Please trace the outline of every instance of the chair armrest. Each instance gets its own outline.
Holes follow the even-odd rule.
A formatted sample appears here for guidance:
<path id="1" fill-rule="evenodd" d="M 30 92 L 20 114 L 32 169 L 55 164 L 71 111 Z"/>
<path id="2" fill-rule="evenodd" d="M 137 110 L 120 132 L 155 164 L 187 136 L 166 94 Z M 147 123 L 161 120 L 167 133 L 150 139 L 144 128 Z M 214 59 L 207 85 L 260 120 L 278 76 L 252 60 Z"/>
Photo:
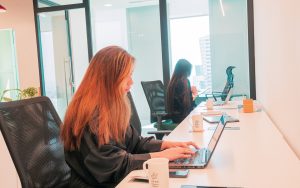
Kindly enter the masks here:
<path id="1" fill-rule="evenodd" d="M 214 97 L 212 93 L 208 94 L 205 94 L 206 99 L 213 98 Z"/>
<path id="2" fill-rule="evenodd" d="M 161 116 L 162 117 L 168 114 L 167 112 L 163 111 L 155 111 L 157 112 L 152 112 L 152 115 L 157 116 Z"/>
<path id="3" fill-rule="evenodd" d="M 213 91 L 212 94 L 215 95 L 217 94 L 222 95 L 223 92 Z"/>
<path id="4" fill-rule="evenodd" d="M 169 130 L 161 130 L 159 131 L 149 131 L 146 133 L 151 134 L 162 134 L 167 135 L 171 133 L 173 131 Z"/>
<path id="5" fill-rule="evenodd" d="M 159 131 L 149 131 L 146 133 L 151 134 L 155 134 L 156 139 L 161 140 L 162 140 L 164 136 L 170 134 L 171 132 L 171 130 L 163 130 Z"/>
<path id="6" fill-rule="evenodd" d="M 221 92 L 214 91 L 210 94 L 206 94 L 206 98 L 208 99 L 209 98 L 214 98 L 214 99 L 216 102 L 218 97 L 227 96 L 221 93 L 223 92 Z"/>
<path id="7" fill-rule="evenodd" d="M 155 111 L 157 112 L 152 112 L 151 114 L 157 117 L 157 129 L 159 129 L 160 131 L 162 124 L 162 117 L 167 115 L 168 113 L 164 111 Z"/>
<path id="8" fill-rule="evenodd" d="M 215 101 L 217 101 L 217 98 L 225 97 L 228 95 L 226 94 L 222 94 L 222 92 L 213 92 L 210 94 L 206 94 L 206 98 L 208 99 L 209 98 L 214 98 Z M 230 100 L 235 97 L 246 97 L 247 99 L 247 95 L 245 94 L 232 94 L 230 98 Z"/>

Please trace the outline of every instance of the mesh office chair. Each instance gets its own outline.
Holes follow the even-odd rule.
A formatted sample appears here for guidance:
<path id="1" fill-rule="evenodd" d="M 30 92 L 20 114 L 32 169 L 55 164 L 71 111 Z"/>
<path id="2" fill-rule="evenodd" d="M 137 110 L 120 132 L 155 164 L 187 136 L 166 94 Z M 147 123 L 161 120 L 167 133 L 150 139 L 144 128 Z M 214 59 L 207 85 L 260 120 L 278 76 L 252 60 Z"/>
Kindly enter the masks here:
<path id="1" fill-rule="evenodd" d="M 61 125 L 61 121 L 52 104 L 47 97 L 38 97 L 36 98 L 28 99 L 4 103 L 0 103 L 0 128 L 15 166 L 17 171 L 23 188 L 47 188 L 54 187 L 52 188 L 68 187 L 70 175 L 70 170 L 65 161 L 64 154 L 64 150 L 59 138 L 59 126 Z"/>
<path id="2" fill-rule="evenodd" d="M 151 122 L 152 124 L 155 120 L 156 117 L 157 121 L 155 125 L 155 127 L 159 130 L 173 130 L 178 124 L 173 123 L 171 119 L 167 119 L 168 117 L 168 113 L 166 112 L 165 101 L 165 89 L 163 84 L 160 80 L 157 80 L 153 81 L 142 81 L 141 84 L 149 106 L 150 108 L 151 116 Z M 162 121 L 164 116 L 165 117 L 166 117 L 164 121 Z"/>
<path id="3" fill-rule="evenodd" d="M 127 96 L 128 96 L 131 106 L 131 117 L 130 122 L 133 127 L 138 131 L 139 135 L 141 135 L 141 123 L 136 109 L 134 101 L 130 92 L 128 92 Z M 163 136 L 167 135 L 172 131 L 168 130 L 162 130 L 160 131 L 150 131 L 146 132 L 149 134 L 153 134 L 157 137 L 155 138 L 160 140 L 164 137 Z"/>
<path id="4" fill-rule="evenodd" d="M 236 67 L 234 66 L 230 66 L 226 68 L 226 70 L 227 80 L 224 88 L 222 92 L 213 91 L 211 94 L 206 94 L 206 98 L 214 98 L 215 102 L 216 100 L 217 102 L 218 98 L 222 100 L 222 101 L 226 101 L 225 100 L 230 90 L 233 88 L 234 84 L 234 76 L 232 72 L 232 70 Z M 230 99 L 234 97 L 247 97 L 247 95 L 245 94 L 234 94 L 232 95 L 231 95 Z"/>
<path id="5" fill-rule="evenodd" d="M 132 115 L 131 113 L 130 123 L 137 131 L 139 134 L 140 136 L 141 134 L 141 123 L 136 109 L 132 96 L 130 92 L 128 92 L 127 95 L 129 99 L 131 107 L 131 111 Z"/>

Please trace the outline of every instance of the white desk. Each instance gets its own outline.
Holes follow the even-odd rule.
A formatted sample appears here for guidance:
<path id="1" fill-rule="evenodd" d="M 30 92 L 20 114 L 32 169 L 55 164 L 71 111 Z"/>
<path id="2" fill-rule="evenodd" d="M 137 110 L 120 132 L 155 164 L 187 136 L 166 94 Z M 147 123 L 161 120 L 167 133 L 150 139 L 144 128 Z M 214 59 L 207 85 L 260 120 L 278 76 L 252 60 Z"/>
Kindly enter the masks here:
<path id="1" fill-rule="evenodd" d="M 300 162 L 269 118 L 265 112 L 245 113 L 240 112 L 236 109 L 227 109 L 226 113 L 239 117 L 240 122 L 227 124 L 227 126 L 239 126 L 241 130 L 224 130 L 224 131 L 208 165 L 205 169 L 191 169 L 188 178 L 181 179 L 170 178 L 170 188 L 180 188 L 181 184 L 198 185 L 243 187 L 252 188 L 300 188 Z M 185 141 L 192 140 L 201 145 L 207 145 L 211 135 L 212 131 L 208 130 L 201 133 L 195 133 L 191 132 L 191 119 L 189 115 L 167 138 L 167 140 Z M 141 172 L 133 171 L 116 187 L 120 188 L 135 187 L 143 188 L 149 187 L 148 183 L 134 182 L 130 180 L 132 176 Z M 202 110 L 200 106 L 190 114 L 198 113 Z M 204 122 L 206 128 L 213 125 Z"/>

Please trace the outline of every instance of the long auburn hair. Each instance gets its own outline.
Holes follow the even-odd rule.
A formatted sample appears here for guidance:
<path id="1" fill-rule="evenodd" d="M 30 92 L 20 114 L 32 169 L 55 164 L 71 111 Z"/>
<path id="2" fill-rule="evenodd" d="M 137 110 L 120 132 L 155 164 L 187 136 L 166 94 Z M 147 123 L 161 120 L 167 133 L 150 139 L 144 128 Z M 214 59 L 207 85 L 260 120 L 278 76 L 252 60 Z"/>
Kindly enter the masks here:
<path id="1" fill-rule="evenodd" d="M 183 83 L 184 88 L 183 89 L 183 99 L 184 108 L 185 106 L 184 112 L 188 113 L 191 105 L 190 96 L 191 91 L 189 86 L 187 77 L 190 76 L 192 67 L 191 63 L 185 59 L 179 59 L 176 64 L 174 72 L 168 85 L 167 92 L 167 111 L 170 113 L 174 112 L 174 101 L 175 89 L 178 84 L 179 83 Z"/>
<path id="2" fill-rule="evenodd" d="M 80 85 L 73 97 L 67 109 L 62 127 L 61 136 L 66 150 L 72 150 L 80 147 L 80 144 L 82 136 L 86 127 L 97 136 L 99 145 L 108 143 L 112 140 L 119 142 L 123 142 L 125 137 L 126 130 L 129 124 L 129 122 L 131 111 L 129 100 L 123 90 L 122 85 L 126 77 L 131 74 L 131 70 L 133 69 L 135 58 L 123 49 L 117 46 L 108 46 L 108 47 L 101 49 L 92 59 Z"/>

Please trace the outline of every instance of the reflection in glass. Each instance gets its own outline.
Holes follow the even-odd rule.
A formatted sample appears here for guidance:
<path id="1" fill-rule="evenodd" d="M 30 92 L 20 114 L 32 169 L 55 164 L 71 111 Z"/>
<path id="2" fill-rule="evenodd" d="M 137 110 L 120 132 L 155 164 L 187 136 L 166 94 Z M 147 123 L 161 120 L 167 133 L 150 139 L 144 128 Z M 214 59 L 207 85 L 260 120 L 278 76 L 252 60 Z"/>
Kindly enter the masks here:
<path id="1" fill-rule="evenodd" d="M 14 32 L 12 29 L 0 29 L 0 96 L 2 99 L 5 98 L 8 100 L 13 100 L 18 98 L 19 92 L 15 89 L 19 89 L 19 82 L 17 65 L 16 58 Z M 4 96 L 3 94 L 5 90 L 6 91 Z"/>

